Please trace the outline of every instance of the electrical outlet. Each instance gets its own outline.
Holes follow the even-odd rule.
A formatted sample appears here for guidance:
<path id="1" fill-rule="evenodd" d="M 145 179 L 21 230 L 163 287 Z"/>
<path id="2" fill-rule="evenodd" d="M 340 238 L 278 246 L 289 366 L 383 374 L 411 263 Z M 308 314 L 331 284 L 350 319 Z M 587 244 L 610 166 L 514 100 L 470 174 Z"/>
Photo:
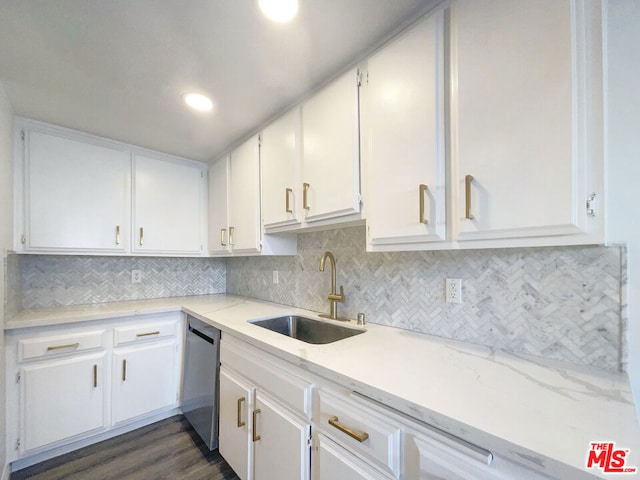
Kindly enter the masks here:
<path id="1" fill-rule="evenodd" d="M 131 282 L 134 283 L 141 283 L 142 278 L 142 274 L 141 270 L 132 270 L 131 273 Z"/>
<path id="2" fill-rule="evenodd" d="M 461 279 L 446 278 L 445 286 L 445 295 L 447 303 L 455 303 L 460 304 L 462 303 L 461 286 Z"/>
<path id="3" fill-rule="evenodd" d="M 278 284 L 279 282 L 279 272 L 276 270 L 275 269 L 272 273 L 272 278 L 273 284 Z"/>

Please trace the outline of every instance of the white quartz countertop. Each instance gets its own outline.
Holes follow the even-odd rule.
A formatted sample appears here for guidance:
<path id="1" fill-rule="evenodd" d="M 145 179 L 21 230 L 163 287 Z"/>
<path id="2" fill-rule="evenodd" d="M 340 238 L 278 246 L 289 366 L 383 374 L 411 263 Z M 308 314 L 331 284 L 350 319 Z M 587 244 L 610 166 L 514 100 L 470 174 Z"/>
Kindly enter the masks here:
<path id="1" fill-rule="evenodd" d="M 489 450 L 496 451 L 517 461 L 560 479 L 611 478 L 598 469 L 587 470 L 586 462 L 591 442 L 615 442 L 616 448 L 628 450 L 626 466 L 640 466 L 640 429 L 626 375 L 594 371 L 515 356 L 489 348 L 367 323 L 365 333 L 325 345 L 307 344 L 250 324 L 247 320 L 293 313 L 316 317 L 316 313 L 291 307 L 235 296 L 213 295 L 109 303 L 24 311 L 6 323 L 5 331 L 162 312 L 182 310 L 291 363 L 343 385 L 412 417 Z M 624 479 L 637 475 L 623 475 Z"/>

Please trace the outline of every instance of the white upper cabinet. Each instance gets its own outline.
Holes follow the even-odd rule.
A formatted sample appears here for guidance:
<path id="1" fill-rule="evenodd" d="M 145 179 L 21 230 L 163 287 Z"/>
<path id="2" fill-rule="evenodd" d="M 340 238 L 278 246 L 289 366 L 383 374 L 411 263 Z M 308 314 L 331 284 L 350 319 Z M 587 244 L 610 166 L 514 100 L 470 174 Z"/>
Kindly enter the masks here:
<path id="1" fill-rule="evenodd" d="M 208 239 L 209 243 L 209 252 L 213 255 L 230 253 L 230 249 L 228 241 L 228 217 L 229 219 L 228 207 L 229 156 L 225 156 L 209 167 L 209 182 L 208 186 L 209 192 L 208 197 L 209 207 L 208 211 L 209 215 L 209 219 L 208 223 L 209 231 Z"/>
<path id="2" fill-rule="evenodd" d="M 60 134 L 32 129 L 24 129 L 25 195 L 24 236 L 22 240 L 26 251 L 66 251 L 122 253 L 127 251 L 129 232 L 129 180 L 130 156 L 127 151 L 83 142 Z"/>
<path id="3" fill-rule="evenodd" d="M 360 169 L 359 134 L 359 72 L 352 70 L 318 92 L 302 105 L 303 144 L 302 185 L 303 208 L 306 222 L 311 224 L 325 220 L 348 216 L 353 216 L 360 213 Z"/>
<path id="4" fill-rule="evenodd" d="M 597 3 L 572 0 L 456 0 L 451 3 L 452 124 L 451 155 L 455 207 L 453 218 L 454 234 L 461 246 L 503 246 L 578 243 L 598 243 L 603 241 L 603 208 L 598 208 L 597 201 L 603 197 L 602 146 L 600 12 Z"/>
<path id="5" fill-rule="evenodd" d="M 260 159 L 259 140 L 256 135 L 231 152 L 230 161 L 228 200 L 229 216 L 228 242 L 234 252 L 259 252 L 261 248 L 260 213 Z"/>
<path id="6" fill-rule="evenodd" d="M 168 253 L 200 255 L 203 247 L 202 227 L 204 215 L 204 172 L 199 164 L 186 164 L 152 158 L 140 155 L 134 155 L 134 232 L 133 251 L 148 253 Z"/>
<path id="7" fill-rule="evenodd" d="M 262 215 L 265 232 L 271 228 L 292 225 L 300 225 L 300 212 L 302 204 L 298 202 L 302 194 L 298 180 L 299 176 L 301 143 L 300 126 L 300 107 L 292 110 L 269 125 L 264 129 L 261 136 L 262 198 Z"/>
<path id="8" fill-rule="evenodd" d="M 368 73 L 361 92 L 363 141 L 363 166 L 367 211 L 367 228 L 368 250 L 374 250 L 381 245 L 402 245 L 446 240 L 446 217 L 447 187 L 446 182 L 445 131 L 444 12 L 441 10 L 427 17 L 368 59 L 367 64 Z"/>

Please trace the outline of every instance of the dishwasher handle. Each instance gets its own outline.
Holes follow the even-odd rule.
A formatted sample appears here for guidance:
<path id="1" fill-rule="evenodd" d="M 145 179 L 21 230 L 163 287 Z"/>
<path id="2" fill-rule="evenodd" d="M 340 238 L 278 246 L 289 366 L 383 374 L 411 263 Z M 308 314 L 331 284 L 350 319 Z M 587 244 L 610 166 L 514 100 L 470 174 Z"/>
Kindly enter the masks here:
<path id="1" fill-rule="evenodd" d="M 209 343 L 213 345 L 214 343 L 214 339 L 210 337 L 198 330 L 189 325 L 189 332 L 190 332 L 196 335 Z"/>

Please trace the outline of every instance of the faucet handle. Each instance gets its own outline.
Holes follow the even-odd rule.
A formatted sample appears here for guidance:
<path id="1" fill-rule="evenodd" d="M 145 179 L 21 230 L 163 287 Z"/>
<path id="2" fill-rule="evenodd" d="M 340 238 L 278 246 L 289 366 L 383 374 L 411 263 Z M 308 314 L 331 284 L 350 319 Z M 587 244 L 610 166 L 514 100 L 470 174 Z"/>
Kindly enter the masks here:
<path id="1" fill-rule="evenodd" d="M 345 298 L 343 286 L 340 286 L 340 293 L 338 294 L 333 294 L 333 293 L 328 295 L 328 299 L 340 302 L 343 302 Z"/>

